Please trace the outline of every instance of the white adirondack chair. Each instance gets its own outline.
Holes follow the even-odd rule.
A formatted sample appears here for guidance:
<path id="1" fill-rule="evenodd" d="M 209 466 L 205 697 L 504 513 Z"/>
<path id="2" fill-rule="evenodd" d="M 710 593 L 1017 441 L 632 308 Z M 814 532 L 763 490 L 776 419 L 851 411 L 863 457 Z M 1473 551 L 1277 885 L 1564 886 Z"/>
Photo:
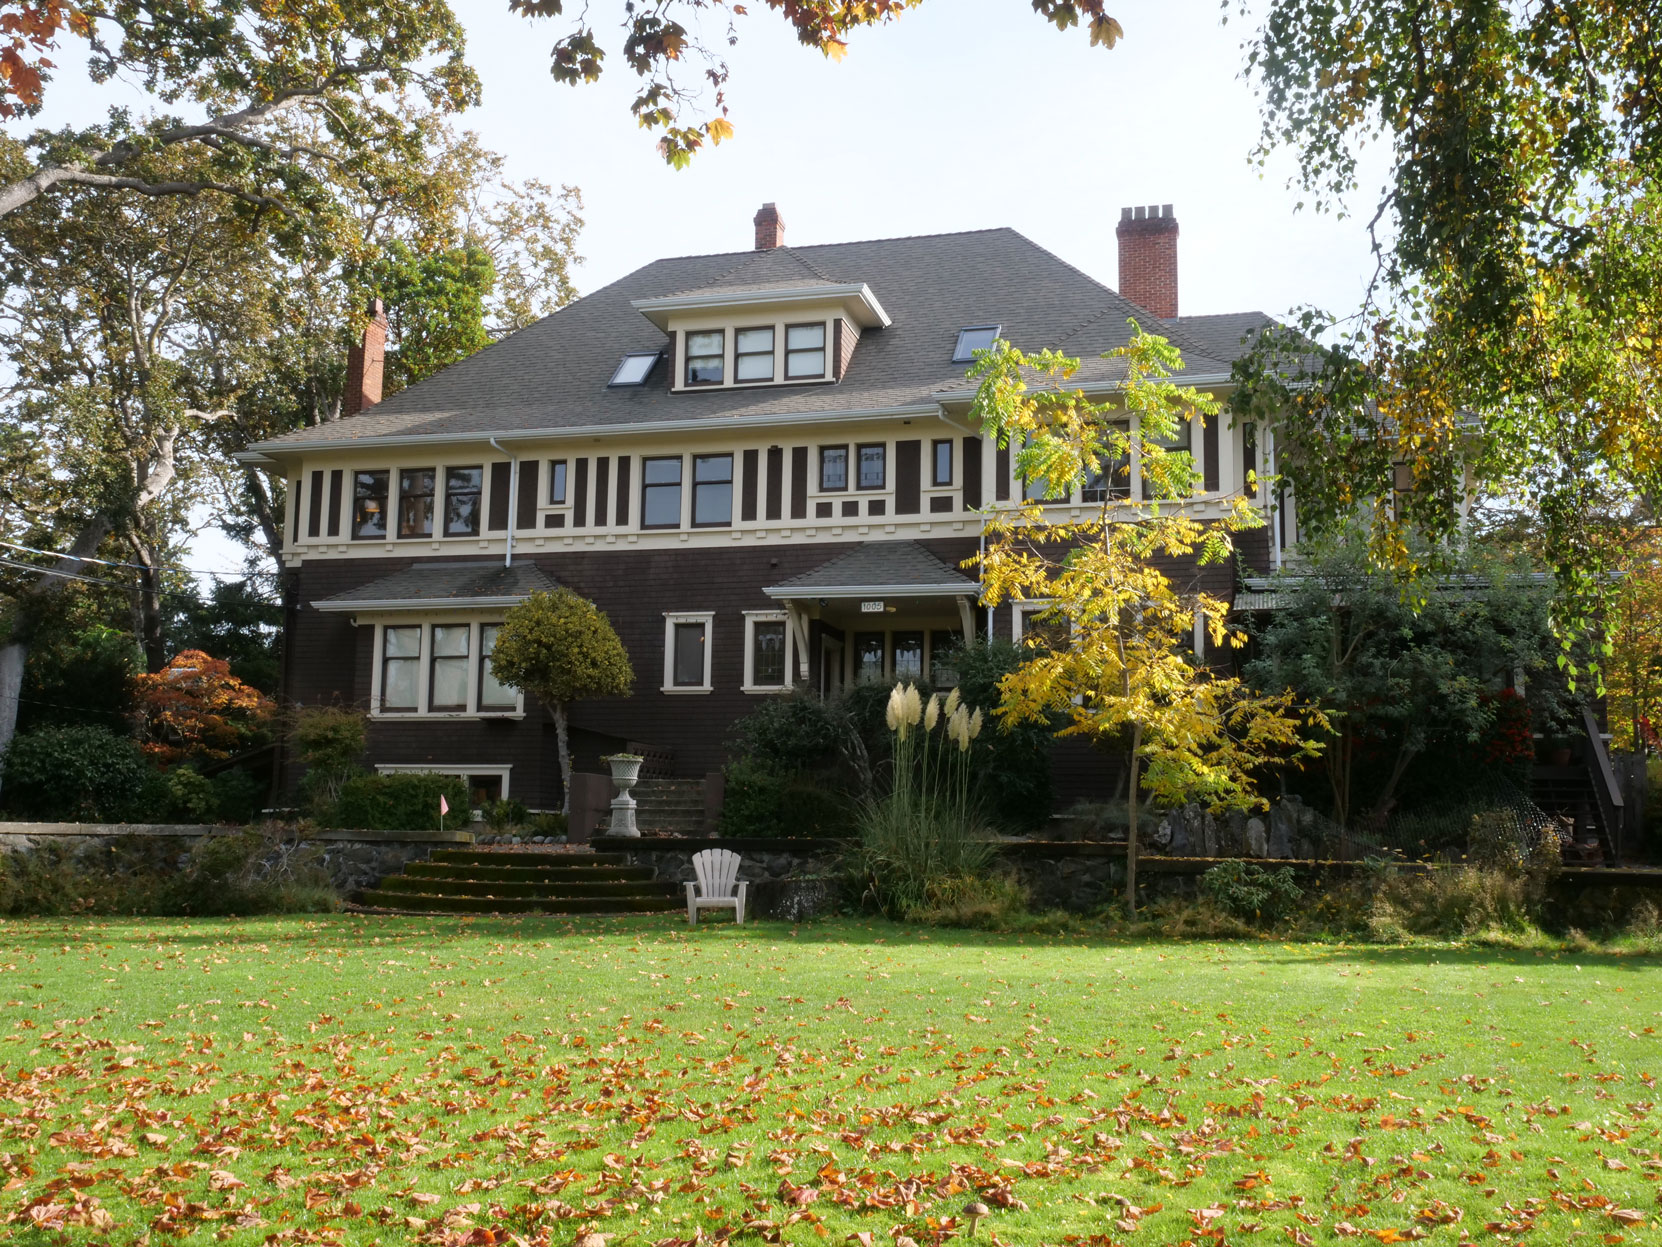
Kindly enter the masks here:
<path id="1" fill-rule="evenodd" d="M 685 883 L 689 925 L 696 925 L 698 912 L 701 908 L 732 908 L 735 912 L 735 922 L 743 924 L 748 883 L 737 879 L 741 857 L 728 849 L 703 850 L 693 856 L 692 863 L 697 877 L 696 882 Z"/>

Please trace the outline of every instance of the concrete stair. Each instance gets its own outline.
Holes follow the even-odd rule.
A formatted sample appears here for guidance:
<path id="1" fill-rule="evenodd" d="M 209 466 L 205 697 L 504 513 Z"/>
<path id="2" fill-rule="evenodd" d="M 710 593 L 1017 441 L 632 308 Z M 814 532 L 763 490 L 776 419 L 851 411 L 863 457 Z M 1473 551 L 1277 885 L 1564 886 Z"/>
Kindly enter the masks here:
<path id="1" fill-rule="evenodd" d="M 705 794 L 703 780 L 671 779 L 641 780 L 631 792 L 637 802 L 636 823 L 641 833 L 689 836 L 705 835 Z M 597 834 L 604 835 L 609 833 L 610 813 L 601 818 Z"/>
<path id="2" fill-rule="evenodd" d="M 477 849 L 434 851 L 430 860 L 410 863 L 402 874 L 388 877 L 360 896 L 363 904 L 379 908 L 432 913 L 641 913 L 674 911 L 684 906 L 684 898 L 672 885 L 656 882 L 652 868 L 628 865 L 623 854 L 583 853 L 545 853 Z"/>

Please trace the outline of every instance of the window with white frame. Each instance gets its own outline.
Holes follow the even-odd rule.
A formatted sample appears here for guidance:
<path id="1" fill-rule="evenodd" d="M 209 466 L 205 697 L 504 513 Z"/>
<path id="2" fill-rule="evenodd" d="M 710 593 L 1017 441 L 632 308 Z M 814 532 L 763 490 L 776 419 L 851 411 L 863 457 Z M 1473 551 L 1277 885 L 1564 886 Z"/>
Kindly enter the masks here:
<path id="1" fill-rule="evenodd" d="M 1053 645 L 1059 641 L 1065 641 L 1069 633 L 1067 621 L 1058 615 L 1052 614 L 1053 604 L 1049 599 L 1013 602 L 1013 620 L 1012 639 L 1019 646 L 1030 643 L 1034 644 Z"/>
<path id="2" fill-rule="evenodd" d="M 464 619 L 412 624 L 382 624 L 376 626 L 373 701 L 376 715 L 405 715 L 464 716 L 518 714 L 524 709 L 520 694 L 496 680 L 488 665 L 500 624 L 469 621 Z"/>
<path id="3" fill-rule="evenodd" d="M 665 651 L 663 691 L 669 693 L 706 693 L 712 691 L 712 640 L 713 612 L 665 612 Z"/>
<path id="4" fill-rule="evenodd" d="M 758 693 L 783 691 L 791 686 L 790 665 L 794 648 L 786 613 L 774 611 L 746 611 L 746 617 L 744 692 Z"/>

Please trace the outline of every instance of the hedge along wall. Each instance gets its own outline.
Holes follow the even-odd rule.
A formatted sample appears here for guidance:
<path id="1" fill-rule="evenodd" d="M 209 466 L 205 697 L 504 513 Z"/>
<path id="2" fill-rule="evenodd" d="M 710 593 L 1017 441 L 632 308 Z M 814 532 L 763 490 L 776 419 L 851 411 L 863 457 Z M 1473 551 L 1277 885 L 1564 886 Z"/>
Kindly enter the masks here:
<path id="1" fill-rule="evenodd" d="M 68 848 L 77 862 L 91 868 L 97 860 L 117 855 L 129 866 L 163 873 L 178 868 L 195 843 L 208 836 L 235 834 L 239 830 L 209 825 L 175 824 L 105 824 L 0 822 L 0 854 L 26 854 L 52 844 Z M 384 877 L 399 873 L 410 861 L 426 859 L 434 849 L 472 844 L 474 836 L 468 831 L 410 831 L 316 830 L 288 843 L 298 848 L 316 851 L 337 892 L 344 897 L 378 883 Z"/>

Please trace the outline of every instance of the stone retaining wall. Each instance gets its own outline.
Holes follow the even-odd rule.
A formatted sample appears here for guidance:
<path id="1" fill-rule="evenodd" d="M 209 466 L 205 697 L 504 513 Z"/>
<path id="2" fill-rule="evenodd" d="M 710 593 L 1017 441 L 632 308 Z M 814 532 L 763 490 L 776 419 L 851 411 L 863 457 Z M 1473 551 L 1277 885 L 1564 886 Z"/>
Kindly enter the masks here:
<path id="1" fill-rule="evenodd" d="M 0 822 L 0 854 L 26 854 L 51 845 L 64 846 L 78 862 L 91 866 L 93 859 L 117 857 L 126 870 L 164 872 L 178 869 L 195 844 L 207 836 L 239 834 L 240 829 L 208 825 L 35 823 Z M 299 852 L 314 853 L 342 897 L 374 885 L 386 876 L 400 873 L 408 862 L 426 859 L 434 849 L 470 845 L 474 837 L 467 831 L 385 832 L 362 830 L 314 830 L 303 833 L 272 834 L 270 857 Z"/>

